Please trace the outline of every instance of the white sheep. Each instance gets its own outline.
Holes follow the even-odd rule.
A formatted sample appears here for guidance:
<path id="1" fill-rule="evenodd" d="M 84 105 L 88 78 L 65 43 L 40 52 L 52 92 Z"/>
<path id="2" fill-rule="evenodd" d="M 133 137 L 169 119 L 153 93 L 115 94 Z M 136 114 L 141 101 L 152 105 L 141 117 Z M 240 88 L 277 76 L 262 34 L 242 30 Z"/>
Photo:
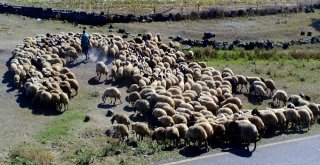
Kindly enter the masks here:
<path id="1" fill-rule="evenodd" d="M 280 103 L 278 102 L 282 101 L 284 106 L 285 106 L 288 99 L 288 96 L 286 92 L 282 90 L 277 90 L 273 96 L 272 97 L 273 101 L 277 100 L 278 104 L 280 105 Z"/>
<path id="2" fill-rule="evenodd" d="M 100 61 L 98 63 L 97 61 L 96 67 L 96 71 L 97 75 L 99 78 L 100 81 L 101 76 L 104 75 L 106 76 L 106 79 L 108 74 L 108 69 L 104 62 Z"/>

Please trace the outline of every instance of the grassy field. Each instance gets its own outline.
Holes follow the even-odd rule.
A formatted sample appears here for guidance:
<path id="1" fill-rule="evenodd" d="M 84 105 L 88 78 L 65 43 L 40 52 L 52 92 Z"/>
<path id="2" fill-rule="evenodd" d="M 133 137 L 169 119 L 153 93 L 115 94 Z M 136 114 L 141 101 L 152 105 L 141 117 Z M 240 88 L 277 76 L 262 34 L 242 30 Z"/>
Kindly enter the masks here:
<path id="1" fill-rule="evenodd" d="M 80 32 L 83 26 L 70 24 L 59 21 L 39 21 L 18 16 L 6 15 L 0 15 L 0 39 L 7 42 L 0 42 L 0 62 L 4 65 L 0 66 L 2 81 L 0 85 L 0 97 L 1 127 L 0 134 L 5 136 L 1 137 L 0 162 L 6 164 L 48 164 L 47 162 L 54 164 L 107 164 L 141 164 L 158 163 L 164 160 L 169 161 L 178 158 L 185 158 L 185 151 L 181 148 L 171 150 L 151 142 L 149 137 L 135 146 L 134 142 L 128 144 L 120 143 L 118 139 L 107 137 L 105 132 L 112 126 L 109 118 L 105 117 L 106 108 L 100 104 L 102 92 L 106 86 L 102 84 L 90 85 L 90 80 L 95 77 L 95 62 L 88 63 L 72 68 L 81 86 L 78 96 L 71 100 L 69 112 L 56 116 L 41 114 L 36 114 L 31 110 L 20 105 L 16 91 L 10 92 L 5 76 L 7 68 L 5 64 L 10 57 L 10 53 L 19 42 L 25 37 L 49 32 L 56 33 L 63 31 L 67 32 L 71 31 Z M 207 61 L 208 65 L 220 70 L 226 67 L 231 68 L 235 73 L 250 76 L 258 76 L 274 79 L 278 89 L 285 89 L 290 94 L 297 94 L 303 92 L 311 96 L 312 101 L 320 102 L 320 95 L 317 90 L 320 83 L 320 76 L 319 45 L 296 46 L 285 51 L 281 50 L 263 51 L 259 50 L 249 51 L 238 49 L 231 51 L 216 51 L 205 48 L 194 48 L 198 61 Z M 179 35 L 190 38 L 201 38 L 204 31 L 214 31 L 217 35 L 217 40 L 226 41 L 231 41 L 237 37 L 249 40 L 263 40 L 270 39 L 278 41 L 287 41 L 291 39 L 304 38 L 298 34 L 301 29 L 312 31 L 314 35 L 319 35 L 318 27 L 319 11 L 313 14 L 306 14 L 302 13 L 291 15 L 283 15 L 259 17 L 218 19 L 220 20 L 185 21 L 169 23 L 131 24 L 113 24 L 117 28 L 123 28 L 134 34 L 145 32 L 160 33 L 167 43 L 169 36 Z M 285 134 L 261 140 L 257 145 L 268 143 L 320 133 L 320 124 L 314 124 L 309 132 L 305 133 Z M 267 108 L 271 98 L 265 98 L 262 103 L 257 102 L 245 94 L 236 95 L 242 99 L 245 109 L 260 108 Z M 108 25 L 100 27 L 87 27 L 89 33 L 97 32 L 105 34 L 108 29 Z M 133 111 L 124 111 L 128 104 L 123 100 L 123 104 L 113 107 L 117 112 L 132 115 Z M 86 113 L 91 117 L 89 122 L 83 122 Z M 207 154 L 220 151 L 219 147 L 211 150 Z M 122 88 L 123 94 L 126 88 Z"/>
<path id="2" fill-rule="evenodd" d="M 48 7 L 61 8 L 77 9 L 93 11 L 103 11 L 107 13 L 126 13 L 149 14 L 155 12 L 161 12 L 166 10 L 172 8 L 174 12 L 186 12 L 202 10 L 215 6 L 216 7 L 221 7 L 227 9 L 246 7 L 250 6 L 253 7 L 274 6 L 287 4 L 296 5 L 300 3 L 307 4 L 316 2 L 316 0 L 272 0 L 268 1 L 256 0 L 203 0 L 199 1 L 193 0 L 132 0 L 120 0 L 116 1 L 112 0 L 67 0 L 63 1 L 59 0 L 5 0 L 10 3 L 32 5 L 36 5 Z"/>

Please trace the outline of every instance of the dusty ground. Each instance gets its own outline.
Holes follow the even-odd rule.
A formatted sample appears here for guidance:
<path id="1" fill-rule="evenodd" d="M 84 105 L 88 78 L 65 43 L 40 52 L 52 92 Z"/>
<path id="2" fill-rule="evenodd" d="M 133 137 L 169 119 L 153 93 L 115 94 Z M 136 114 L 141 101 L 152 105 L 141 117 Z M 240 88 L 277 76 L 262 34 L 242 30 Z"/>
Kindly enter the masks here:
<path id="1" fill-rule="evenodd" d="M 81 27 L 71 24 L 58 21 L 39 21 L 18 16 L 4 15 L 0 15 L 0 72 L 1 76 L 0 93 L 0 125 L 2 129 L 0 131 L 0 162 L 8 162 L 10 151 L 20 144 L 27 143 L 38 143 L 54 152 L 55 156 L 54 164 L 68 164 L 75 161 L 74 153 L 82 146 L 93 147 L 104 143 L 104 132 L 110 125 L 109 119 L 105 117 L 106 109 L 113 108 L 118 112 L 132 114 L 126 102 L 122 99 L 123 104 L 118 105 L 114 107 L 101 104 L 101 96 L 106 86 L 112 84 L 109 80 L 105 86 L 103 83 L 96 83 L 95 76 L 95 64 L 97 57 L 93 57 L 91 61 L 87 63 L 82 63 L 80 59 L 76 65 L 72 66 L 72 70 L 76 75 L 81 87 L 78 96 L 71 101 L 70 110 L 61 115 L 54 115 L 40 111 L 34 111 L 28 108 L 27 101 L 8 85 L 11 77 L 7 73 L 7 68 L 6 63 L 9 59 L 11 55 L 10 53 L 14 48 L 24 37 L 48 33 L 57 33 L 63 31 L 67 32 L 71 31 L 78 32 L 82 32 Z M 193 22 L 188 21 L 182 22 L 175 22 L 143 24 L 115 24 L 115 27 L 124 28 L 133 33 L 145 32 L 160 33 L 165 40 L 170 36 L 180 35 L 186 37 L 201 38 L 203 31 L 214 31 L 217 35 L 217 39 L 222 40 L 230 41 L 238 37 L 250 40 L 260 40 L 264 39 L 285 40 L 300 38 L 299 33 L 302 28 L 311 31 L 315 34 L 319 34 L 319 13 L 314 14 L 305 14 L 244 18 L 221 20 L 213 20 Z M 309 79 L 304 82 L 300 82 L 292 78 L 306 75 L 308 79 L 313 75 L 319 75 L 319 61 L 305 61 L 308 69 L 313 68 L 312 72 L 303 68 L 302 63 L 294 64 L 289 63 L 271 62 L 270 67 L 275 66 L 279 66 L 278 70 L 284 70 L 275 78 L 280 88 L 284 88 L 288 91 L 295 93 L 301 91 L 312 92 L 315 100 L 320 100 L 316 90 L 316 84 L 319 84 L 319 78 Z M 219 69 L 226 66 L 230 67 L 237 73 L 252 75 L 266 75 L 268 66 L 265 62 L 257 63 L 258 73 L 253 65 L 247 62 L 234 62 L 214 61 L 209 64 Z M 87 29 L 89 33 L 97 32 L 104 33 L 108 32 L 107 26 L 102 27 L 95 27 Z M 290 70 L 298 70 L 296 75 L 294 74 L 287 79 L 281 79 L 291 72 Z M 84 123 L 83 120 L 86 113 L 90 115 L 91 119 L 88 123 Z M 121 84 L 121 91 L 125 95 L 125 79 Z M 247 108 L 252 107 L 242 95 Z M 284 64 L 290 65 L 291 68 L 283 69 Z M 319 50 L 319 46 L 313 46 L 312 49 Z M 118 163 L 119 158 L 115 158 L 117 159 L 110 164 Z M 109 159 L 103 159 L 99 161 L 109 161 Z M 98 57 L 98 52 L 94 54 Z"/>

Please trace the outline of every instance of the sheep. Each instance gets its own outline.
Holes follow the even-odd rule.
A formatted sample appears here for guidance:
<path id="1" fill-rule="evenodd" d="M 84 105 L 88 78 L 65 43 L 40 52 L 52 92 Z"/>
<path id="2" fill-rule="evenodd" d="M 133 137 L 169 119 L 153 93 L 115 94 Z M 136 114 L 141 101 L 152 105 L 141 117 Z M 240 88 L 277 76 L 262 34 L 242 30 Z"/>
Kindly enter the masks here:
<path id="1" fill-rule="evenodd" d="M 203 127 L 198 125 L 199 126 L 193 126 L 189 127 L 188 131 L 186 133 L 185 138 L 187 141 L 187 142 L 191 141 L 195 144 L 197 141 L 199 146 L 203 141 L 205 144 L 206 148 L 208 148 L 208 144 L 207 139 L 208 137 L 206 132 L 204 128 Z"/>
<path id="2" fill-rule="evenodd" d="M 249 116 L 246 116 L 251 123 L 255 125 L 258 131 L 259 135 L 263 135 L 265 130 L 265 126 L 261 118 L 257 116 L 251 115 L 247 115 Z"/>
<path id="3" fill-rule="evenodd" d="M 127 91 L 129 93 L 134 92 L 138 92 L 139 90 L 139 86 L 136 84 L 131 84 L 131 85 Z"/>
<path id="4" fill-rule="evenodd" d="M 185 116 L 178 114 L 176 114 L 172 116 L 173 119 L 175 124 L 180 124 L 180 123 L 184 124 L 188 124 L 186 123 L 188 122 Z"/>
<path id="5" fill-rule="evenodd" d="M 210 123 L 208 122 L 200 122 L 194 125 L 197 126 L 197 125 L 203 127 L 204 128 L 206 132 L 208 137 L 207 138 L 208 140 L 212 140 L 214 133 L 214 131 Z"/>
<path id="6" fill-rule="evenodd" d="M 300 115 L 299 114 L 295 109 L 289 108 L 287 110 L 286 108 L 283 112 L 286 118 L 286 124 L 285 128 L 287 129 L 288 128 L 288 124 L 291 123 L 291 127 L 292 129 L 296 129 L 297 123 L 298 123 L 300 119 Z"/>
<path id="7" fill-rule="evenodd" d="M 141 99 L 141 97 L 139 93 L 139 92 L 134 91 L 136 92 L 131 92 L 125 99 L 128 103 L 132 105 L 139 99 Z"/>
<path id="8" fill-rule="evenodd" d="M 27 89 L 26 92 L 26 96 L 32 98 L 34 95 L 35 97 L 35 95 L 39 89 L 39 86 L 35 84 L 30 84 Z"/>
<path id="9" fill-rule="evenodd" d="M 74 89 L 76 93 L 75 95 L 79 94 L 78 93 L 79 86 L 78 82 L 74 79 L 69 79 L 67 80 L 70 85 L 71 89 Z"/>
<path id="10" fill-rule="evenodd" d="M 100 61 L 98 63 L 97 61 L 96 68 L 96 72 L 99 79 L 100 80 L 102 74 L 106 76 L 106 80 L 107 79 L 108 71 L 108 69 L 104 62 Z"/>
<path id="11" fill-rule="evenodd" d="M 278 126 L 280 130 L 281 131 L 283 132 L 285 128 L 286 122 L 286 118 L 283 112 L 283 109 L 271 109 L 271 111 L 273 111 L 277 117 L 278 119 Z"/>
<path id="12" fill-rule="evenodd" d="M 221 124 L 214 122 L 209 122 L 212 127 L 213 131 L 214 131 L 214 135 L 213 136 L 214 140 L 223 140 L 223 139 L 225 135 L 226 129 L 224 125 L 222 124 Z"/>
<path id="13" fill-rule="evenodd" d="M 175 146 L 177 146 L 177 142 L 178 142 L 180 136 L 179 131 L 176 127 L 166 127 L 165 137 L 169 140 L 169 145 L 171 145 L 170 141 L 171 142 L 172 140 L 175 144 Z"/>
<path id="14" fill-rule="evenodd" d="M 164 141 L 166 136 L 166 128 L 162 127 L 159 127 L 155 129 L 153 133 L 151 138 L 153 139 L 151 140 L 156 140 L 159 145 L 159 142 Z"/>
<path id="15" fill-rule="evenodd" d="M 43 105 L 47 105 L 51 103 L 51 99 L 52 97 L 51 93 L 44 91 L 42 93 L 41 91 L 40 98 L 40 103 Z"/>
<path id="16" fill-rule="evenodd" d="M 174 125 L 175 124 L 173 118 L 169 116 L 163 116 L 158 118 L 158 122 L 164 127 L 169 127 Z"/>
<path id="17" fill-rule="evenodd" d="M 51 93 L 52 97 L 51 98 L 51 102 L 55 107 L 59 107 L 60 103 L 60 97 L 59 93 Z"/>
<path id="18" fill-rule="evenodd" d="M 150 135 L 150 131 L 146 123 L 138 122 L 134 122 L 132 125 L 132 129 L 136 134 L 138 140 L 143 140 L 144 136 L 149 135 Z"/>
<path id="19" fill-rule="evenodd" d="M 253 93 L 254 91 L 255 95 L 262 96 L 262 97 L 266 96 L 266 92 L 264 88 L 262 86 L 253 84 L 253 86 L 251 86 L 249 91 L 251 92 L 249 93 Z"/>
<path id="20" fill-rule="evenodd" d="M 276 100 L 278 100 L 278 103 L 280 106 L 279 101 L 282 101 L 284 106 L 285 106 L 288 99 L 288 96 L 286 92 L 282 90 L 277 90 L 273 96 L 272 95 L 273 102 Z"/>
<path id="21" fill-rule="evenodd" d="M 125 138 L 126 136 L 128 140 L 129 136 L 129 132 L 128 127 L 127 127 L 123 124 L 116 124 L 118 125 L 114 125 L 113 128 L 114 129 L 116 133 L 120 134 L 121 140 L 122 138 L 122 142 Z"/>
<path id="22" fill-rule="evenodd" d="M 175 113 L 175 109 L 169 105 L 165 105 L 161 107 L 164 111 L 165 110 L 168 116 L 173 116 Z"/>
<path id="23" fill-rule="evenodd" d="M 271 111 L 265 110 L 267 111 L 258 111 L 257 109 L 253 109 L 251 113 L 253 115 L 255 115 L 261 118 L 265 126 L 266 130 L 270 131 L 271 133 L 275 133 L 276 130 L 278 125 L 278 119 L 276 115 Z"/>
<path id="24" fill-rule="evenodd" d="M 234 142 L 236 142 L 240 140 L 240 142 L 244 142 L 248 150 L 249 150 L 249 146 L 252 141 L 254 143 L 254 147 L 253 152 L 256 148 L 256 143 L 259 136 L 259 135 L 258 131 L 255 125 L 249 122 L 243 121 L 234 121 L 229 124 L 229 128 L 231 133 L 233 137 L 231 140 Z"/>
<path id="25" fill-rule="evenodd" d="M 156 118 L 162 117 L 163 116 L 167 116 L 167 115 L 166 111 L 160 108 L 154 108 L 152 112 L 152 116 Z"/>
<path id="26" fill-rule="evenodd" d="M 140 114 L 141 114 L 143 115 L 147 113 L 150 109 L 150 105 L 148 101 L 144 99 L 138 99 L 134 104 L 134 108 L 135 114 L 137 110 Z"/>
<path id="27" fill-rule="evenodd" d="M 20 80 L 20 76 L 18 75 L 14 75 L 14 83 L 17 88 L 19 88 L 21 85 Z"/>
<path id="28" fill-rule="evenodd" d="M 275 89 L 276 89 L 274 81 L 271 79 L 264 80 L 262 77 L 261 79 L 269 90 L 270 91 L 270 95 L 273 95 Z"/>
<path id="29" fill-rule="evenodd" d="M 118 124 L 123 124 L 127 126 L 128 128 L 130 124 L 130 119 L 124 114 L 116 114 L 111 118 L 111 122 L 113 125 L 114 121 L 117 121 Z"/>
<path id="30" fill-rule="evenodd" d="M 151 100 L 154 102 L 163 102 L 168 103 L 171 107 L 175 107 L 175 103 L 173 99 L 171 97 L 160 95 L 154 93 L 154 94 L 151 95 Z"/>
<path id="31" fill-rule="evenodd" d="M 222 107 L 224 108 L 220 108 L 218 111 L 218 115 L 219 114 L 223 113 L 227 115 L 232 115 L 233 113 L 233 112 L 230 108 L 226 107 Z"/>
<path id="32" fill-rule="evenodd" d="M 233 112 L 233 113 L 237 113 L 240 112 L 240 111 L 237 105 L 232 103 L 230 103 L 223 105 L 222 108 L 226 107 L 230 108 Z"/>
<path id="33" fill-rule="evenodd" d="M 319 114 L 319 109 L 318 105 L 314 103 L 311 103 L 308 105 L 307 106 L 312 112 L 315 119 L 317 119 Z"/>
<path id="34" fill-rule="evenodd" d="M 299 122 L 301 125 L 302 127 L 302 124 L 306 124 L 304 125 L 309 131 L 309 127 L 311 123 L 311 117 L 309 112 L 307 111 L 309 110 L 303 109 L 297 109 L 298 115 L 299 113 L 300 118 Z"/>
<path id="35" fill-rule="evenodd" d="M 64 107 L 64 111 L 68 110 L 69 98 L 67 94 L 63 92 L 61 92 L 60 94 L 59 92 L 60 100 L 60 106 L 61 108 L 63 104 Z"/>
<path id="36" fill-rule="evenodd" d="M 119 90 L 117 88 L 113 87 L 108 87 L 105 91 L 102 97 L 102 100 L 104 104 L 105 102 L 108 97 L 113 98 L 114 98 L 114 103 L 112 104 L 115 104 L 116 100 L 119 99 L 121 104 L 122 104 L 121 98 L 121 94 Z M 112 103 L 112 100 L 111 101 Z"/>
<path id="37" fill-rule="evenodd" d="M 241 86 L 242 87 L 238 90 L 241 92 L 243 88 L 243 86 L 245 86 L 247 91 L 248 91 L 247 84 L 248 86 L 248 82 L 245 77 L 246 76 L 240 75 L 236 75 L 236 76 L 238 79 L 238 89 L 240 84 Z"/>
<path id="38" fill-rule="evenodd" d="M 230 97 L 232 98 L 229 98 L 222 102 L 221 103 L 222 106 L 228 104 L 228 103 L 232 103 L 238 106 L 239 109 L 243 108 L 242 107 L 242 102 L 239 98 L 235 97 Z"/>
<path id="39" fill-rule="evenodd" d="M 188 130 L 188 126 L 185 124 L 179 123 L 181 124 L 176 124 L 172 126 L 175 127 L 178 129 L 179 133 L 181 139 L 185 138 L 186 133 Z"/>

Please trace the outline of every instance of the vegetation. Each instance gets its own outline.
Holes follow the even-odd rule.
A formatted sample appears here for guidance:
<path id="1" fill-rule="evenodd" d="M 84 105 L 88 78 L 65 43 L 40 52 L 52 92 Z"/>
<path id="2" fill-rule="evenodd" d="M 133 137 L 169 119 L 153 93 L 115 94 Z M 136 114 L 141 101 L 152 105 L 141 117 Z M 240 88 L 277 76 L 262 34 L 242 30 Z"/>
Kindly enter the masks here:
<path id="1" fill-rule="evenodd" d="M 22 4 L 39 5 L 48 7 L 61 8 L 81 9 L 90 10 L 97 10 L 114 13 L 124 12 L 145 14 L 154 12 L 155 9 L 157 12 L 166 10 L 172 7 L 181 10 L 196 10 L 201 9 L 197 7 L 218 6 L 226 7 L 249 6 L 277 5 L 280 4 L 295 4 L 298 2 L 295 0 L 283 0 L 271 1 L 249 0 L 228 1 L 226 0 L 203 0 L 199 1 L 191 0 L 116 0 L 118 1 L 110 0 L 67 0 L 63 1 L 59 0 L 7 0 L 10 2 Z M 302 1 L 306 3 L 311 3 L 308 1 Z M 118 10 L 120 9 L 127 9 L 125 10 Z"/>
<path id="2" fill-rule="evenodd" d="M 41 146 L 37 144 L 21 144 L 14 148 L 11 152 L 11 164 L 27 165 L 36 164 L 49 164 L 54 158 L 54 156 L 52 152 L 42 146 Z"/>
<path id="3" fill-rule="evenodd" d="M 283 60 L 288 60 L 309 59 L 320 59 L 320 52 L 315 50 L 302 50 L 304 51 L 298 50 L 279 50 L 275 49 L 271 50 L 257 49 L 248 51 L 243 49 L 244 48 L 237 48 L 233 50 L 217 50 L 213 49 L 210 47 L 202 48 L 198 47 L 196 48 L 192 48 L 192 51 L 193 49 L 195 55 L 195 59 L 202 60 L 224 60 L 228 61 L 233 60 L 238 60 L 242 59 L 251 61 L 254 60 L 269 60 L 274 61 L 282 59 Z"/>

